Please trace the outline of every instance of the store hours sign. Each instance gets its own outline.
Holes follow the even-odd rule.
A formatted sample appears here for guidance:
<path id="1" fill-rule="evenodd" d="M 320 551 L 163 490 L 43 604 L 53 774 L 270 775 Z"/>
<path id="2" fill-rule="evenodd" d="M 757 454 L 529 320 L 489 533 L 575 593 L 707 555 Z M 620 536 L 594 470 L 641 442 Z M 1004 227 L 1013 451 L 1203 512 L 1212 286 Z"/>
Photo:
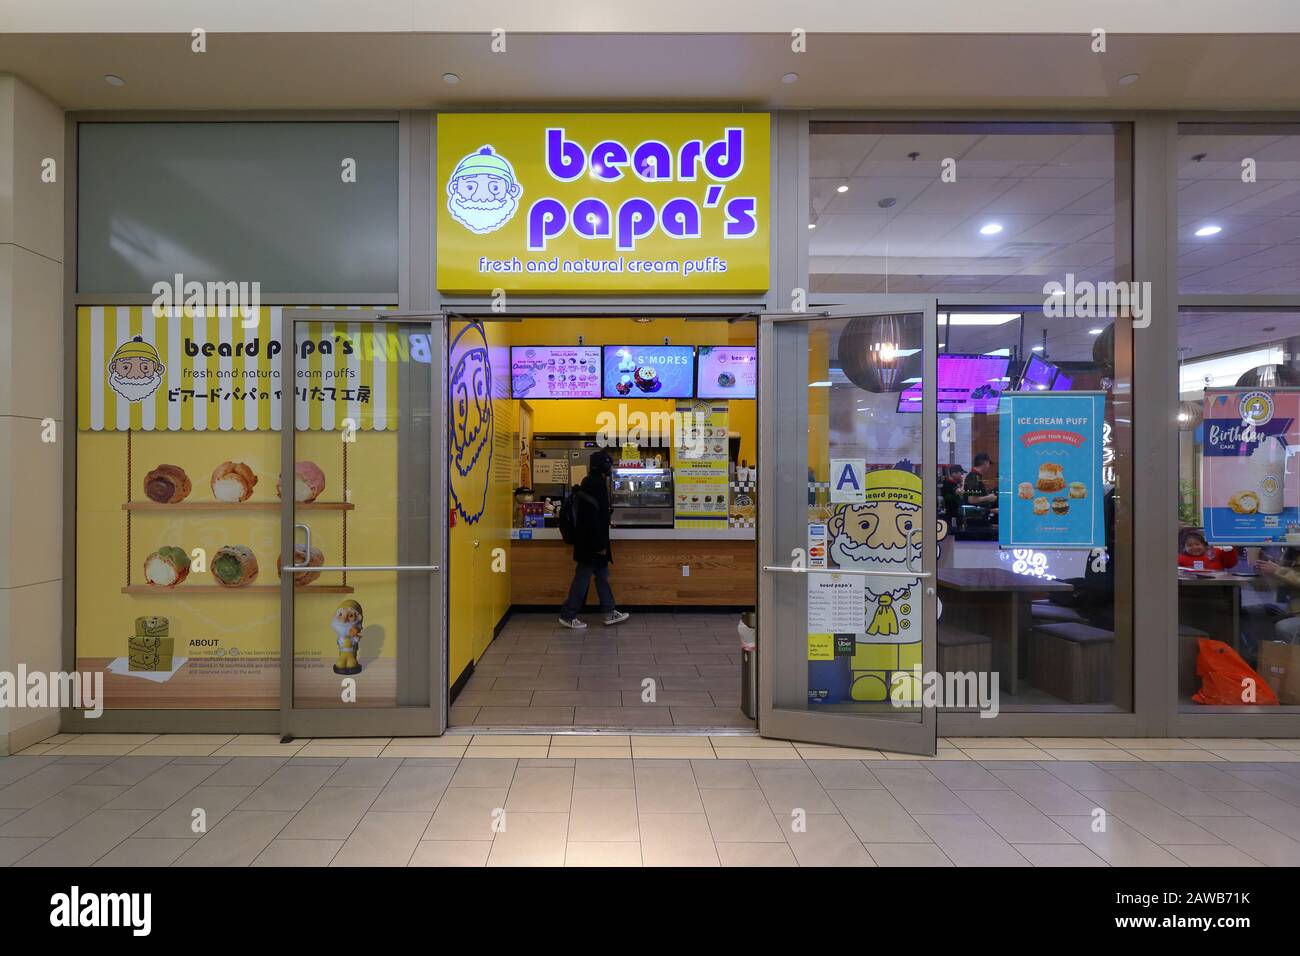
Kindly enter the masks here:
<path id="1" fill-rule="evenodd" d="M 435 201 L 437 205 L 437 285 L 446 292 L 679 293 L 758 292 L 767 290 L 769 261 L 769 116 L 761 114 L 446 114 L 438 116 Z"/>

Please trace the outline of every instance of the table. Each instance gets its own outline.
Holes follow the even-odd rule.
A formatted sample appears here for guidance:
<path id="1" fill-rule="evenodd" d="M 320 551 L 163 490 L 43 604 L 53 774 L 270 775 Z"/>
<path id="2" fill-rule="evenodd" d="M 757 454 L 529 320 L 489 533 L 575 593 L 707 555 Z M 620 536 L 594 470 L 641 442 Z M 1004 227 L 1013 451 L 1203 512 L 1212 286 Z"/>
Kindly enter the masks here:
<path id="1" fill-rule="evenodd" d="M 1060 581 L 1018 574 L 1001 567 L 984 568 L 940 568 L 937 573 L 938 588 L 952 594 L 952 600 L 945 605 L 941 621 L 946 617 L 994 639 L 994 664 L 1006 693 L 1013 695 L 1018 691 L 1021 647 L 1027 648 L 1032 619 L 1029 606 L 1034 598 L 1050 592 L 1073 591 L 1073 586 Z"/>
<path id="2" fill-rule="evenodd" d="M 1268 580 L 1264 575 L 1243 576 L 1223 571 L 1192 575 L 1179 573 L 1179 624 L 1189 624 L 1208 633 L 1211 639 L 1222 641 L 1241 653 L 1241 591 L 1243 587 L 1266 586 Z M 1184 639 L 1180 634 L 1179 672 L 1179 691 L 1182 696 L 1189 696 L 1196 688 L 1195 668 L 1198 649 L 1194 639 Z"/>

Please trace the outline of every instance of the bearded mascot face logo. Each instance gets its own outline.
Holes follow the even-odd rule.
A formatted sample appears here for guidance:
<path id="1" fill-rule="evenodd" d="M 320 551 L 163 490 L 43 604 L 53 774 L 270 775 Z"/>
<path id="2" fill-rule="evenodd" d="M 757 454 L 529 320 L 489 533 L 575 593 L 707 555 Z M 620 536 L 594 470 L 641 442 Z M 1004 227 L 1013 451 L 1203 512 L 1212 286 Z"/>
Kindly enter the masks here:
<path id="1" fill-rule="evenodd" d="M 485 511 L 493 450 L 493 431 L 492 374 L 489 350 L 482 323 L 471 322 L 457 334 L 449 353 L 449 383 L 450 415 L 449 432 L 452 494 L 457 511 L 469 523 L 476 523 Z"/>
<path id="2" fill-rule="evenodd" d="M 108 383 L 116 393 L 130 402 L 139 402 L 151 396 L 160 386 L 166 371 L 154 346 L 140 336 L 136 336 L 121 344 L 107 364 Z"/>
<path id="3" fill-rule="evenodd" d="M 485 145 L 477 151 L 462 158 L 449 179 L 446 188 L 448 195 L 447 208 L 455 220 L 476 234 L 487 234 L 503 227 L 517 211 L 523 190 L 515 178 L 513 168 L 507 160 L 494 152 L 490 145 Z"/>

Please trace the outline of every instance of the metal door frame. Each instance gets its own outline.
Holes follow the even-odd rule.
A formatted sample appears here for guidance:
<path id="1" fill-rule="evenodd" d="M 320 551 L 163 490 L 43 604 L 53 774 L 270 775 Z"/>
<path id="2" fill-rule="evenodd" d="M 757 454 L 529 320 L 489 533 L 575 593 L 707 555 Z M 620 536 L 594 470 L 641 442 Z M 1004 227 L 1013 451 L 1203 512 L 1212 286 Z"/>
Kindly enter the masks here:
<path id="1" fill-rule="evenodd" d="M 402 571 L 431 574 L 435 579 L 430 598 L 431 643 L 428 705 L 420 706 L 315 708 L 294 706 L 294 649 L 295 597 L 292 573 L 281 573 L 281 637 L 280 728 L 283 741 L 298 737 L 439 736 L 446 731 L 448 714 L 447 523 L 447 399 L 445 378 L 447 370 L 447 317 L 443 312 L 344 311 L 333 313 L 316 309 L 285 309 L 282 315 L 281 388 L 281 467 L 296 460 L 296 432 L 293 395 L 297 366 L 295 323 L 330 321 L 336 317 L 350 324 L 370 325 L 400 323 L 427 327 L 430 333 L 433 412 L 430 417 L 430 565 L 358 566 L 328 565 L 325 569 L 364 573 L 371 571 Z M 295 503 L 291 495 L 281 497 L 281 555 L 294 555 Z"/>
<path id="2" fill-rule="evenodd" d="M 775 707 L 775 662 L 764 653 L 764 643 L 775 639 L 773 630 L 764 634 L 764 623 L 780 620 L 772 582 L 789 565 L 776 554 L 777 510 L 771 506 L 771 496 L 777 493 L 777 424 L 791 421 L 791 410 L 776 407 L 775 371 L 779 362 L 773 329 L 777 323 L 799 322 L 803 323 L 914 312 L 923 316 L 922 457 L 922 557 L 920 578 L 930 583 L 923 586 L 922 673 L 934 673 L 937 665 L 937 526 L 936 490 L 928 472 L 937 442 L 936 385 L 938 299 L 934 296 L 875 295 L 862 307 L 821 308 L 802 313 L 764 313 L 758 327 L 760 383 L 758 408 L 760 488 L 758 549 L 759 579 L 758 649 L 759 733 L 766 737 L 934 756 L 937 745 L 937 708 L 921 706 L 921 720 L 915 722 L 863 714 L 793 710 Z M 796 431 L 806 420 L 806 397 L 802 414 L 794 416 Z M 802 484 L 793 491 L 803 499 L 807 494 Z M 795 639 L 804 639 L 806 623 Z"/>

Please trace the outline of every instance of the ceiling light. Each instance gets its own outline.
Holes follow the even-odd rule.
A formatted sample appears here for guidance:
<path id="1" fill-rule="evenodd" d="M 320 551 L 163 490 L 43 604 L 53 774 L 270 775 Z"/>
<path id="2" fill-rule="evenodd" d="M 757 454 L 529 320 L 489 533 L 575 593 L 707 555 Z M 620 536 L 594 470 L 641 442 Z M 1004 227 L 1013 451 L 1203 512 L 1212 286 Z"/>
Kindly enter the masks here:
<path id="1" fill-rule="evenodd" d="M 105 81 L 108 85 L 115 87 L 121 87 L 125 85 L 125 80 L 121 77 L 115 74 L 107 74 L 103 76 Z"/>
<path id="2" fill-rule="evenodd" d="M 941 313 L 938 317 L 938 325 L 969 326 L 999 326 L 1018 319 L 1021 317 L 1020 313 Z"/>
<path id="3" fill-rule="evenodd" d="M 1207 237 L 1215 235 L 1221 232 L 1222 228 L 1220 226 L 1211 224 L 1202 227 L 1196 230 L 1194 235 L 1198 237 Z"/>
<path id="4" fill-rule="evenodd" d="M 1089 335 L 1099 335 L 1105 330 L 1102 328 L 1094 328 L 1087 330 Z"/>
<path id="5" fill-rule="evenodd" d="M 990 236 L 998 234 L 1003 230 L 1003 226 L 1000 224 L 993 221 L 982 226 L 979 231 L 982 235 Z"/>
<path id="6" fill-rule="evenodd" d="M 808 223 L 808 230 L 812 230 L 816 228 L 816 224 L 814 223 Z"/>
<path id="7" fill-rule="evenodd" d="M 1140 74 L 1132 73 L 1121 76 L 1118 81 L 1118 85 L 1125 86 L 1132 85 L 1138 81 Z"/>
<path id="8" fill-rule="evenodd" d="M 847 184 L 842 184 L 838 186 L 836 191 L 841 194 L 847 192 L 849 188 Z"/>
<path id="9" fill-rule="evenodd" d="M 1031 347 L 1031 351 L 1039 352 L 1043 351 L 1043 345 L 1035 345 Z"/>
<path id="10" fill-rule="evenodd" d="M 878 207 L 886 209 L 892 207 L 896 204 L 897 200 L 895 197 L 884 197 L 877 201 Z"/>
<path id="11" fill-rule="evenodd" d="M 442 75 L 442 80 L 449 85 L 457 85 L 460 81 L 460 77 L 454 73 L 449 72 Z"/>
<path id="12" fill-rule="evenodd" d="M 809 383 L 809 387 L 831 387 L 832 383 L 828 380 Z"/>
<path id="13" fill-rule="evenodd" d="M 782 78 L 782 82 L 786 85 L 796 83 L 799 77 L 797 73 L 790 72 L 783 75 Z"/>

